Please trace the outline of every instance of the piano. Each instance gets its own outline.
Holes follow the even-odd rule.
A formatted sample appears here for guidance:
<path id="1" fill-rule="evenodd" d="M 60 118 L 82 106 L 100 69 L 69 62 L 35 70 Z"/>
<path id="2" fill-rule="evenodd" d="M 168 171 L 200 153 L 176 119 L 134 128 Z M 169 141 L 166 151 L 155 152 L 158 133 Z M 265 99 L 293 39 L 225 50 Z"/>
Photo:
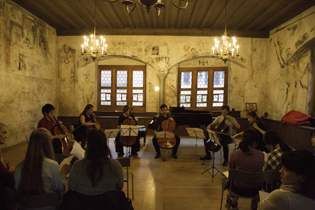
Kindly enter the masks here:
<path id="1" fill-rule="evenodd" d="M 192 127 L 200 128 L 201 125 L 205 125 L 205 126 L 209 125 L 212 121 L 212 113 L 209 111 L 203 111 L 189 110 L 185 110 L 185 107 L 171 107 L 171 116 L 175 121 L 177 126 L 182 125 L 188 125 Z M 155 116 L 148 126 L 148 128 L 149 128 L 153 129 L 154 127 L 155 119 L 159 116 Z"/>

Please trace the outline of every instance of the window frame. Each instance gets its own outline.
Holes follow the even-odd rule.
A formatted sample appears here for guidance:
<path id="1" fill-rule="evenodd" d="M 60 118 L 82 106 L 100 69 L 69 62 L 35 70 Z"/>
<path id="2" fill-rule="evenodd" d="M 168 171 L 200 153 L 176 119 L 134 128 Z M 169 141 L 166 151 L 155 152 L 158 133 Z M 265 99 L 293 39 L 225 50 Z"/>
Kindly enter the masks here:
<path id="1" fill-rule="evenodd" d="M 133 107 L 133 111 L 141 111 L 145 112 L 146 110 L 146 66 L 144 65 L 99 65 L 98 68 L 98 72 L 97 77 L 98 75 L 97 97 L 97 107 L 98 111 L 121 111 L 124 105 L 118 106 L 116 104 L 116 99 L 117 89 L 123 89 L 127 89 L 127 104 Z M 101 86 L 101 71 L 104 70 L 111 70 L 111 87 L 103 87 L 103 89 L 111 89 L 111 105 L 109 106 L 105 105 L 101 105 L 101 99 L 100 101 L 102 87 Z M 135 89 L 143 89 L 143 106 L 132 106 L 133 99 L 133 95 L 132 90 Z M 143 71 L 143 88 L 136 87 L 134 88 L 132 87 L 133 83 L 133 71 L 137 71 L 138 70 Z M 127 71 L 127 87 L 119 87 L 117 88 L 117 71 Z"/>
<path id="2" fill-rule="evenodd" d="M 224 99 L 223 104 L 227 104 L 228 92 L 228 67 L 182 67 L 178 68 L 178 85 L 177 96 L 178 94 L 177 103 L 179 107 L 180 105 L 180 92 L 184 90 L 190 90 L 192 91 L 191 98 L 191 107 L 185 107 L 186 110 L 215 111 L 219 111 L 222 107 L 213 107 L 213 90 L 224 90 Z M 181 73 L 184 72 L 192 72 L 192 84 L 191 89 L 182 89 L 181 86 Z M 223 71 L 225 72 L 224 77 L 224 88 L 214 88 L 213 86 L 214 72 L 216 71 Z M 207 100 L 207 107 L 196 107 L 197 99 L 197 90 L 206 90 L 208 91 Z M 203 71 L 208 71 L 208 88 L 197 88 L 197 84 L 198 72 L 205 72 Z"/>

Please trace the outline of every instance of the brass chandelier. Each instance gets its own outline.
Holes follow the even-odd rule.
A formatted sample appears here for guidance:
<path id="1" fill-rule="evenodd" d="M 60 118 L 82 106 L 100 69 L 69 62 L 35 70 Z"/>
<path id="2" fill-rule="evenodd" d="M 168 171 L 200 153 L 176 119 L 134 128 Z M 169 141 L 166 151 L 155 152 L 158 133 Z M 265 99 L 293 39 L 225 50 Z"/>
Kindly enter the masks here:
<path id="1" fill-rule="evenodd" d="M 222 41 L 220 43 L 220 40 L 216 38 L 214 39 L 215 43 L 215 45 L 216 46 L 212 47 L 213 56 L 217 56 L 215 57 L 222 59 L 225 64 L 227 60 L 235 58 L 238 58 L 239 54 L 239 46 L 235 37 L 232 37 L 232 41 L 228 40 L 231 38 L 227 35 L 226 24 L 226 0 L 225 1 L 225 31 L 222 37 Z"/>
<path id="2" fill-rule="evenodd" d="M 151 7 L 153 6 L 155 9 L 157 15 L 159 16 L 160 14 L 161 9 L 165 8 L 165 4 L 161 1 L 163 0 L 123 0 L 122 3 L 122 5 L 126 6 L 126 7 L 128 14 L 131 14 L 134 10 L 135 9 L 138 2 L 144 6 L 145 6 L 148 13 L 149 13 Z M 194 1 L 192 0 L 181 0 L 185 2 L 185 6 L 181 7 L 175 4 L 173 0 L 170 0 L 171 2 L 176 8 L 181 9 L 186 9 L 188 6 L 189 2 Z M 104 0 L 105 2 L 112 3 L 119 1 L 117 0 Z"/>

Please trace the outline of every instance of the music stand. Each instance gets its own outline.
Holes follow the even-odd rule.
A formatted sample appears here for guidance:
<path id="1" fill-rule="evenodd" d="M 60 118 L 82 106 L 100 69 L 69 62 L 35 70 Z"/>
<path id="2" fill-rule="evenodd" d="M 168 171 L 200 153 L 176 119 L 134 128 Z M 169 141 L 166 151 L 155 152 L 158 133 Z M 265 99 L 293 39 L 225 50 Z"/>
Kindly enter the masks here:
<path id="1" fill-rule="evenodd" d="M 138 134 L 139 126 L 135 125 L 121 125 L 121 129 L 120 132 L 121 136 L 127 136 L 128 138 L 127 143 L 129 158 L 131 155 L 131 149 L 129 145 L 130 145 L 129 137 L 134 136 L 138 136 Z"/>
<path id="2" fill-rule="evenodd" d="M 106 136 L 108 139 L 111 138 L 116 138 L 116 137 L 120 131 L 122 129 L 105 129 L 104 132 Z"/>
<path id="3" fill-rule="evenodd" d="M 174 138 L 174 133 L 170 132 L 166 132 L 162 131 L 160 132 L 156 132 L 156 138 L 164 138 L 165 140 L 164 143 L 164 154 L 163 161 L 166 161 L 166 153 L 167 145 L 171 144 L 166 140 L 168 138 Z"/>
<path id="4" fill-rule="evenodd" d="M 196 138 L 195 150 L 195 154 L 196 156 L 197 148 L 197 140 L 200 139 L 205 139 L 205 137 L 203 129 L 199 128 L 186 128 L 187 131 L 190 137 Z"/>
<path id="5" fill-rule="evenodd" d="M 212 152 L 212 157 L 213 163 L 211 167 L 207 169 L 203 172 L 200 174 L 205 174 L 203 173 L 208 172 L 212 177 L 212 183 L 213 181 L 213 177 L 214 177 L 219 173 L 223 175 L 223 173 L 214 166 L 214 161 L 215 157 L 214 155 L 214 151 L 210 151 Z M 211 141 L 218 145 L 222 145 L 221 144 L 216 133 L 217 132 L 212 131 L 207 129 L 207 131 L 209 135 L 210 141 Z M 215 174 L 214 170 L 218 171 Z M 212 168 L 212 174 L 210 171 Z"/>

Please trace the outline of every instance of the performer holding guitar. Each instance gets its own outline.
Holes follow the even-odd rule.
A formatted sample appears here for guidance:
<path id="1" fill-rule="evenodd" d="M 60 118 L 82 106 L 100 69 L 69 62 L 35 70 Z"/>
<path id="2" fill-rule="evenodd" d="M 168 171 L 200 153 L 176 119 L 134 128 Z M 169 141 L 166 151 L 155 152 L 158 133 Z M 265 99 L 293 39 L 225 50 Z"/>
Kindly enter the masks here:
<path id="1" fill-rule="evenodd" d="M 223 105 L 221 108 L 221 114 L 223 115 L 218 116 L 212 123 L 207 126 L 207 129 L 209 129 L 214 126 L 218 127 L 217 126 L 223 123 L 225 123 L 228 128 L 227 135 L 220 135 L 220 140 L 223 147 L 223 151 L 224 159 L 223 166 L 227 166 L 228 165 L 229 151 L 228 144 L 232 142 L 231 136 L 233 127 L 234 126 L 238 129 L 240 129 L 240 125 L 239 124 L 235 119 L 235 118 L 229 115 L 230 109 L 231 108 L 227 105 Z M 202 160 L 211 159 L 211 156 L 209 151 L 205 148 L 206 152 L 206 154 L 204 157 L 200 158 Z M 207 140 L 208 139 L 205 139 L 205 145 Z"/>

